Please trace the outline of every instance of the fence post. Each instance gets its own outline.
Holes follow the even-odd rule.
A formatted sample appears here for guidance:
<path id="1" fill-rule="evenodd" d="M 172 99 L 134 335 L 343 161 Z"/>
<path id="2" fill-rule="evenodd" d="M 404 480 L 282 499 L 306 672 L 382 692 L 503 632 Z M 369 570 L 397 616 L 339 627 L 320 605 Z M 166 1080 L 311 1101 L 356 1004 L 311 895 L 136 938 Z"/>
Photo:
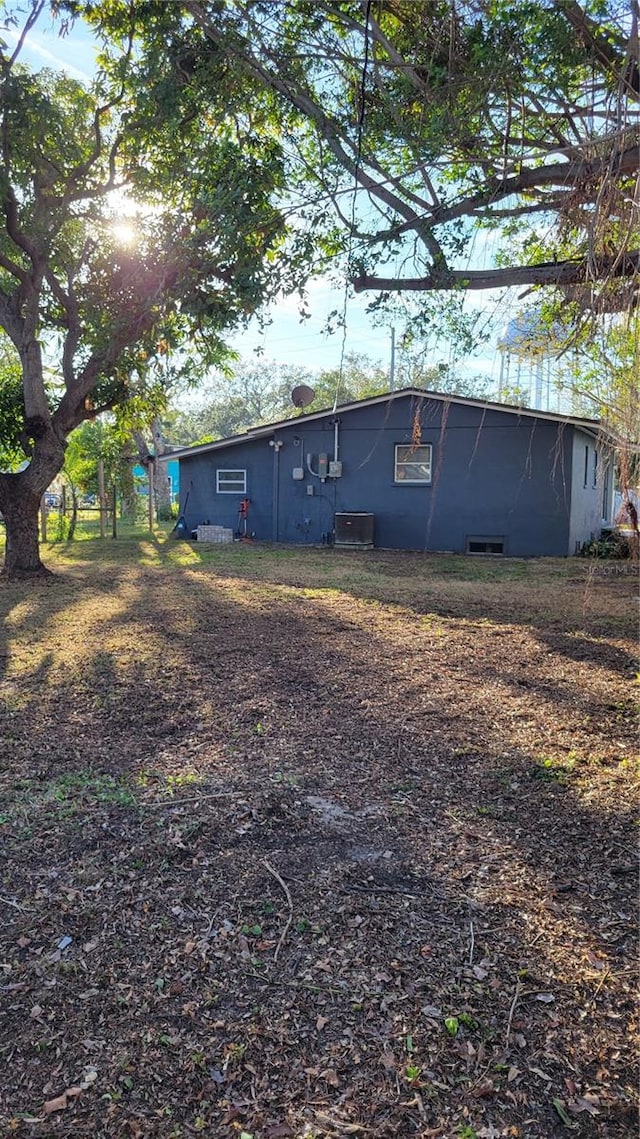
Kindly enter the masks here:
<path id="1" fill-rule="evenodd" d="M 40 517 L 41 539 L 42 543 L 47 541 L 47 509 L 44 495 L 43 495 L 40 502 Z"/>
<path id="2" fill-rule="evenodd" d="M 154 495 L 154 462 L 151 458 L 148 463 L 148 500 L 149 522 L 149 528 L 152 533 L 154 529 L 155 512 Z"/>
<path id="3" fill-rule="evenodd" d="M 106 509 L 105 494 L 104 471 L 104 464 L 102 460 L 98 461 L 98 488 L 100 528 L 100 537 L 105 538 L 105 519 Z"/>

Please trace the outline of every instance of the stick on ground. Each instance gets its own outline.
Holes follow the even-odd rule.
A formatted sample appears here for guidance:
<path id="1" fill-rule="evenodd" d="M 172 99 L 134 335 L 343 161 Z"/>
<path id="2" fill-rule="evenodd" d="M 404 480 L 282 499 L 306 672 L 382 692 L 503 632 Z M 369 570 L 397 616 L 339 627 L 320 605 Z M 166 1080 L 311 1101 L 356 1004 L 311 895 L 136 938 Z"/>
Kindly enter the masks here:
<path id="1" fill-rule="evenodd" d="M 520 980 L 518 980 L 516 986 L 509 1013 L 505 1037 L 505 1048 L 508 1047 L 512 1023 L 516 1007 L 522 988 L 522 984 Z"/>
<path id="2" fill-rule="evenodd" d="M 16 902 L 10 899 L 4 897 L 0 897 L 0 902 L 21 912 L 25 912 L 22 906 L 21 906 Z"/>
<path id="3" fill-rule="evenodd" d="M 268 871 L 280 885 L 285 894 L 289 909 L 289 914 L 280 936 L 274 955 L 274 961 L 277 961 L 280 949 L 284 941 L 293 919 L 293 905 L 290 892 L 286 884 L 280 875 L 274 868 L 266 858 L 264 863 Z"/>

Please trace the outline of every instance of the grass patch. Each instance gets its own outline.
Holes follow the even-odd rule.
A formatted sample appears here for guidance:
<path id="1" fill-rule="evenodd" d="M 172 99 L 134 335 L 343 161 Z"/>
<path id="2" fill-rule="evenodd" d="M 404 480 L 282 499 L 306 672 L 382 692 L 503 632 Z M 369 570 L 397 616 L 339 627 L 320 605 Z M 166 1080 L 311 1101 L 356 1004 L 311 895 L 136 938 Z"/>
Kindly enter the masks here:
<path id="1" fill-rule="evenodd" d="M 551 783 L 557 783 L 561 785 L 566 785 L 568 778 L 575 770 L 575 760 L 569 759 L 557 759 L 550 757 L 544 757 L 535 762 L 533 769 L 533 773 L 534 777 L 540 780 Z"/>
<path id="2" fill-rule="evenodd" d="M 67 816 L 78 814 L 99 805 L 130 807 L 135 806 L 138 800 L 134 790 L 127 779 L 107 774 L 99 774 L 89 771 L 76 770 L 45 780 L 25 780 L 17 783 L 12 797 L 6 804 L 5 820 L 9 820 L 19 814 L 23 816 L 33 811 L 60 811 Z"/>
<path id="3" fill-rule="evenodd" d="M 311 600 L 322 594 L 328 599 L 346 593 L 362 601 L 399 605 L 426 616 L 451 615 L 477 621 L 524 623 L 593 635 L 636 636 L 633 596 L 635 581 L 624 577 L 594 577 L 584 559 L 485 559 L 466 556 L 379 550 L 361 551 L 237 542 L 226 545 L 212 545 L 172 539 L 170 523 L 156 527 L 152 534 L 142 528 L 122 528 L 119 538 L 92 539 L 90 530 L 71 543 L 44 543 L 42 550 L 44 561 L 55 571 L 72 573 L 74 578 L 90 572 L 91 567 L 120 574 L 128 567 L 143 565 L 150 569 L 201 572 L 249 583 L 253 590 L 275 585 L 290 586 Z"/>

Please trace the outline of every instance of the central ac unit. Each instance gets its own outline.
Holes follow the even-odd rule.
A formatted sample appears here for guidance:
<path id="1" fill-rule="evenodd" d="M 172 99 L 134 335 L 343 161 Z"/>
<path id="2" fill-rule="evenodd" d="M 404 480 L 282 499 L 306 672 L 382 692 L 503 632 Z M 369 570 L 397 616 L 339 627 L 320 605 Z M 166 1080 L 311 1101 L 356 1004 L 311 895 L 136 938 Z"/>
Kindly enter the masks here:
<path id="1" fill-rule="evenodd" d="M 335 514 L 335 546 L 340 547 L 345 547 L 365 549 L 371 549 L 374 545 L 374 517 L 373 513 L 355 512 L 343 512 Z"/>

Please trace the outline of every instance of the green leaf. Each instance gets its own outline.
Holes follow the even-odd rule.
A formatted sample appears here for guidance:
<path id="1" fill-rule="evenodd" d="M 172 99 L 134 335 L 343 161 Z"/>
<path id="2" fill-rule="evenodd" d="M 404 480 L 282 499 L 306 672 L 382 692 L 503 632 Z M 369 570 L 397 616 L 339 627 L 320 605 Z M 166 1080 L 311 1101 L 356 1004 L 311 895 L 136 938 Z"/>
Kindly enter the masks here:
<path id="1" fill-rule="evenodd" d="M 577 1125 L 575 1122 L 572 1122 L 566 1111 L 564 1104 L 560 1099 L 554 1098 L 552 1101 L 553 1106 L 564 1125 L 572 1129 L 575 1129 Z"/>

